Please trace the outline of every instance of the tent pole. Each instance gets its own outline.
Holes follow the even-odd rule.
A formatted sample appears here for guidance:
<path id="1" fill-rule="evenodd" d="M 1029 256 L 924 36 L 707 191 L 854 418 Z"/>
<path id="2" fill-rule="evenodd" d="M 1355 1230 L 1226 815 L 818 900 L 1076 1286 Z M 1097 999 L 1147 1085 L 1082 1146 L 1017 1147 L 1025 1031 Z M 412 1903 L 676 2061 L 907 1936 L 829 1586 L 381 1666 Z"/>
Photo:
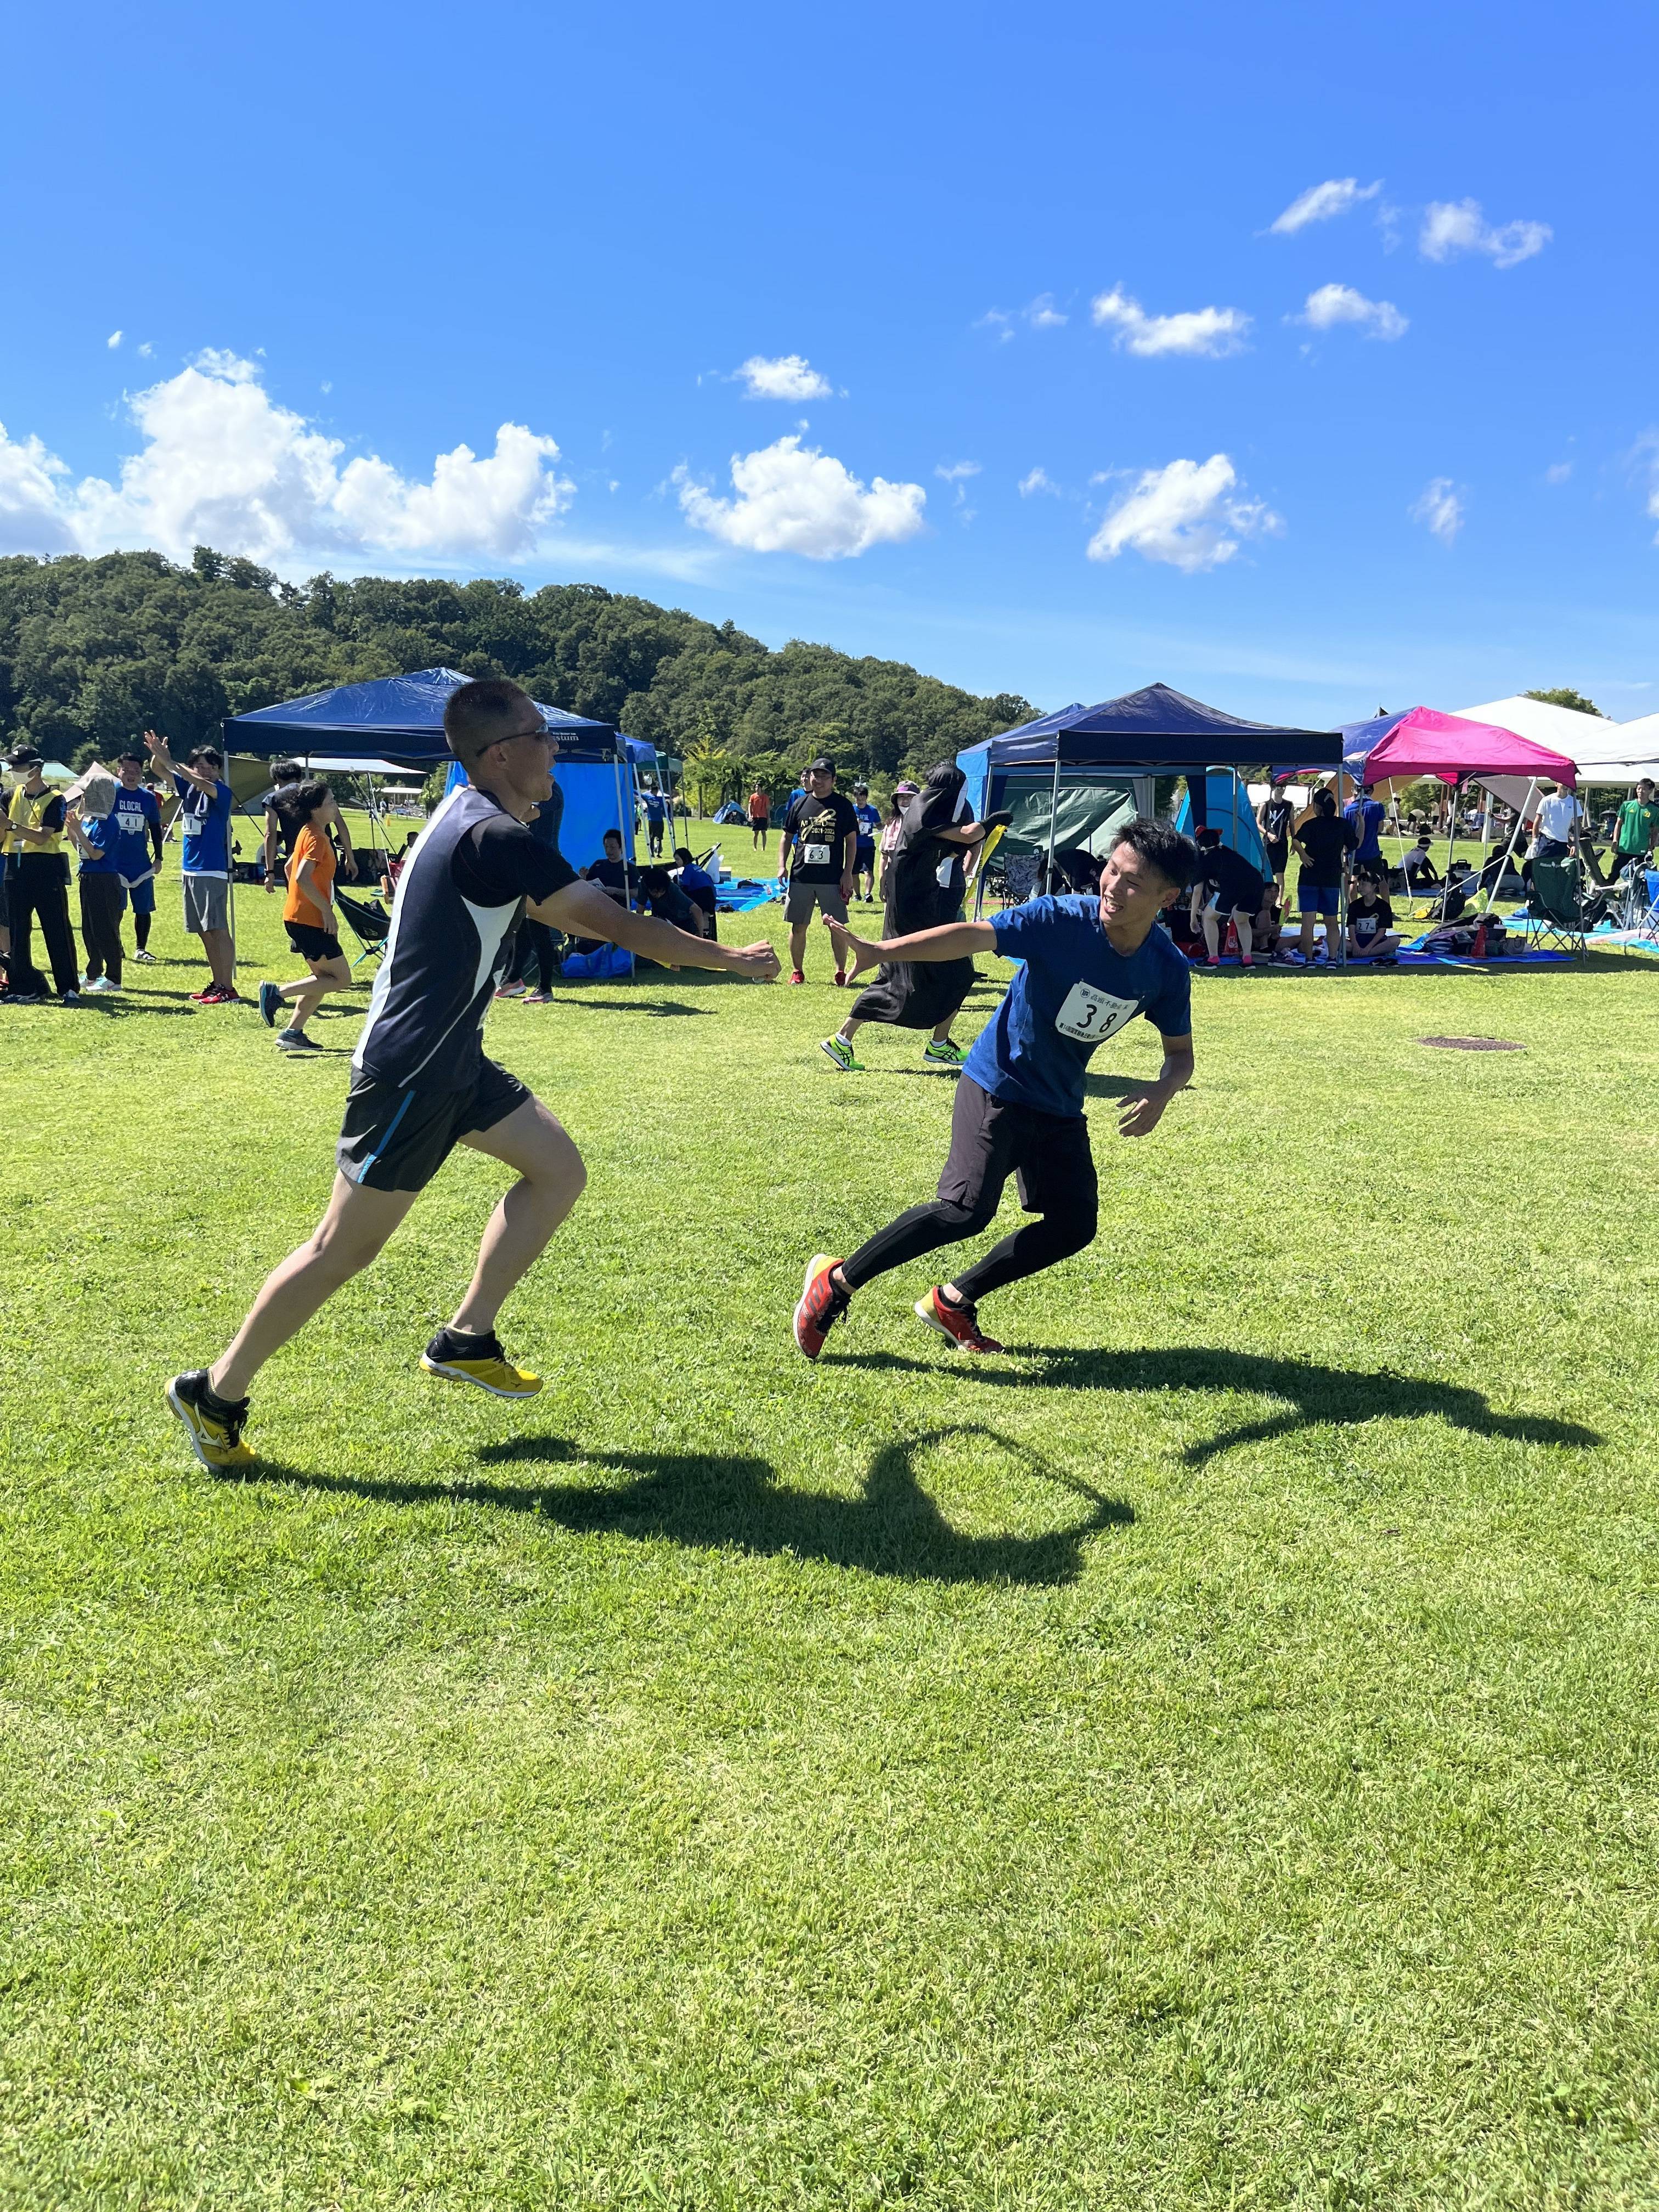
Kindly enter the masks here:
<path id="1" fill-rule="evenodd" d="M 1327 922 L 1327 943 L 1328 965 L 1334 964 L 1345 969 L 1347 963 L 1346 945 L 1348 860 L 1345 852 L 1339 882 L 1339 907 L 1337 919 L 1339 941 L 1336 961 L 1332 963 L 1329 940 L 1329 922 Z M 1343 767 L 1339 763 L 1335 777 L 1338 816 L 1341 815 L 1343 808 Z M 1363 793 L 1364 787 L 1356 776 L 1356 794 Z"/>
<path id="2" fill-rule="evenodd" d="M 1054 742 L 1054 757 L 1051 797 L 1051 810 L 1048 848 L 1048 861 L 1045 890 L 1048 896 L 1054 896 L 1054 873 L 1060 768 L 1060 738 L 1057 732 Z"/>
<path id="3" fill-rule="evenodd" d="M 621 753 L 613 754 L 613 784 L 616 791 L 618 829 L 622 840 L 624 877 L 624 902 L 630 908 L 632 904 L 632 886 L 629 855 L 631 842 L 631 822 L 624 822 Z M 636 978 L 637 969 L 630 953 L 630 975 Z M 632 793 L 633 776 L 630 764 L 629 780 L 630 799 Z"/>

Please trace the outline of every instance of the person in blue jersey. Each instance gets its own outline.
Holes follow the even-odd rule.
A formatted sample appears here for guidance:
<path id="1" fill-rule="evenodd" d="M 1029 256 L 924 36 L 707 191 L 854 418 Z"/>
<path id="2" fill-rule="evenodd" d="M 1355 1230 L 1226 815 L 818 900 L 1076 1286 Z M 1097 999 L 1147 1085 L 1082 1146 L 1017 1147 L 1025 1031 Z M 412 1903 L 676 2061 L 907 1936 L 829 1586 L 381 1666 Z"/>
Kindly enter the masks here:
<path id="1" fill-rule="evenodd" d="M 207 988 L 190 995 L 198 1005 L 216 1006 L 243 1003 L 234 986 L 234 948 L 230 918 L 232 789 L 222 775 L 223 756 L 215 746 L 196 746 L 181 764 L 173 760 L 166 738 L 147 729 L 143 738 L 158 775 L 171 779 L 180 804 L 181 874 L 185 930 L 200 937 L 211 975 Z"/>
<path id="2" fill-rule="evenodd" d="M 653 786 L 647 786 L 641 795 L 650 856 L 656 857 L 661 854 L 667 814 L 667 799 L 660 790 Z"/>
<path id="3" fill-rule="evenodd" d="M 951 1281 L 933 1286 L 914 1309 L 927 1325 L 963 1350 L 983 1354 L 1004 1348 L 977 1327 L 980 1298 L 1084 1249 L 1097 1234 L 1097 1182 L 1084 1111 L 1087 1063 L 1098 1045 L 1143 1013 L 1164 1040 L 1159 1077 L 1124 1104 L 1117 1125 L 1123 1137 L 1146 1136 L 1193 1074 L 1189 965 L 1157 921 L 1191 881 L 1200 863 L 1193 844 L 1168 823 L 1135 817 L 1120 829 L 1095 895 L 1040 896 L 982 921 L 956 922 L 881 942 L 866 942 L 830 921 L 839 960 L 856 972 L 876 963 L 952 962 L 993 951 L 1021 963 L 998 1012 L 969 1049 L 955 1094 L 950 1152 L 933 1202 L 908 1209 L 844 1260 L 814 1255 L 793 1321 L 799 1349 L 814 1360 L 855 1292 L 878 1275 L 980 1233 L 994 1219 L 1007 1179 L 1015 1176 L 1022 1208 L 1036 1216 Z"/>
<path id="4" fill-rule="evenodd" d="M 525 911 L 572 936 L 605 938 L 669 967 L 707 967 L 768 982 L 778 975 L 778 958 L 768 943 L 733 951 L 616 905 L 599 886 L 580 880 L 553 840 L 534 837 L 526 825 L 536 808 L 560 801 L 550 772 L 550 736 L 533 701 L 514 683 L 492 678 L 460 685 L 446 707 L 446 739 L 469 776 L 431 816 L 399 878 L 386 945 L 352 1064 L 332 1194 L 318 1230 L 270 1275 L 233 1342 L 210 1367 L 173 1376 L 166 1395 L 199 1461 L 214 1469 L 246 1466 L 257 1456 L 245 1437 L 250 1384 L 261 1366 L 343 1285 L 373 1261 L 458 1142 L 503 1162 L 517 1176 L 487 1223 L 471 1283 L 448 1324 L 428 1342 L 420 1364 L 428 1374 L 515 1399 L 535 1395 L 540 1377 L 507 1361 L 495 1326 L 504 1300 L 540 1255 L 582 1192 L 586 1174 L 576 1146 L 546 1105 L 482 1051 L 483 1021 L 512 952 L 512 927 Z"/>
<path id="5" fill-rule="evenodd" d="M 132 908 L 136 948 L 131 957 L 137 964 L 155 964 L 155 957 L 147 948 L 155 907 L 155 881 L 161 862 L 163 845 L 160 809 L 156 795 L 142 780 L 147 756 L 131 747 L 118 754 L 115 765 L 118 781 L 112 817 L 115 825 L 115 866 L 125 898 Z"/>
<path id="6" fill-rule="evenodd" d="M 858 824 L 854 858 L 855 893 L 865 904 L 873 902 L 876 861 L 876 843 L 882 825 L 878 811 L 870 803 L 867 784 L 861 781 L 854 783 L 852 793 L 854 816 Z"/>

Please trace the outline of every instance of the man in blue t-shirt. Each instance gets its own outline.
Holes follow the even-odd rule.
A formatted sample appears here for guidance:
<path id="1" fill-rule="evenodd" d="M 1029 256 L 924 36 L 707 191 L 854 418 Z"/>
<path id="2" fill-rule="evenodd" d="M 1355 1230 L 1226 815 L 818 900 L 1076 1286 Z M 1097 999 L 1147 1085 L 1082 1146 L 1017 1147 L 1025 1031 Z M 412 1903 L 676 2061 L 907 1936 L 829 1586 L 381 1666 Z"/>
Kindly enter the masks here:
<path id="1" fill-rule="evenodd" d="M 115 867 L 123 891 L 133 911 L 136 947 L 132 958 L 140 964 L 154 964 L 155 956 L 147 950 L 155 910 L 155 879 L 162 859 L 162 833 L 157 796 L 142 781 L 146 755 L 131 747 L 117 756 L 118 784 L 113 809 Z"/>
<path id="2" fill-rule="evenodd" d="M 215 747 L 195 747 L 182 765 L 173 761 L 166 738 L 147 730 L 143 738 L 159 775 L 171 779 L 180 802 L 179 824 L 183 840 L 181 866 L 185 927 L 201 938 L 212 976 L 208 988 L 190 996 L 198 1004 L 210 1006 L 243 1003 L 234 984 L 234 957 L 229 912 L 231 787 L 222 778 L 223 757 Z"/>
<path id="3" fill-rule="evenodd" d="M 854 860 L 855 894 L 866 903 L 873 902 L 874 892 L 876 840 L 881 829 L 880 812 L 870 803 L 867 784 L 860 781 L 853 785 L 854 811 L 858 823 Z"/>
<path id="4" fill-rule="evenodd" d="M 659 856 L 662 851 L 668 803 L 661 791 L 653 787 L 647 787 L 641 795 L 650 856 Z"/>
<path id="5" fill-rule="evenodd" d="M 1357 869 L 1364 867 L 1368 863 L 1379 866 L 1382 860 L 1380 836 L 1387 815 L 1382 801 L 1362 793 L 1346 803 L 1343 809 L 1344 818 L 1352 825 L 1357 838 L 1352 863 Z"/>
<path id="6" fill-rule="evenodd" d="M 977 1328 L 977 1299 L 1085 1249 L 1097 1233 L 1097 1185 L 1084 1113 L 1087 1064 L 1097 1046 L 1143 1012 L 1165 1040 L 1159 1077 L 1126 1103 L 1118 1121 L 1121 1135 L 1140 1137 L 1155 1127 L 1170 1098 L 1191 1080 L 1190 969 L 1157 919 L 1189 883 L 1199 865 L 1195 848 L 1169 823 L 1139 817 L 1124 823 L 1102 872 L 1099 895 L 1038 897 L 983 921 L 950 924 L 882 942 L 863 941 L 831 921 L 838 961 L 856 972 L 879 962 L 927 963 L 994 951 L 1021 963 L 999 1010 L 971 1048 L 957 1085 L 950 1153 L 933 1204 L 910 1208 L 844 1261 L 814 1255 L 793 1319 L 798 1346 L 813 1359 L 854 1291 L 878 1274 L 977 1234 L 994 1218 L 1007 1178 L 1016 1176 L 1022 1207 L 1041 1218 L 1023 1226 L 951 1282 L 933 1286 L 914 1309 L 925 1322 L 963 1349 L 982 1353 L 1004 1348 Z"/>

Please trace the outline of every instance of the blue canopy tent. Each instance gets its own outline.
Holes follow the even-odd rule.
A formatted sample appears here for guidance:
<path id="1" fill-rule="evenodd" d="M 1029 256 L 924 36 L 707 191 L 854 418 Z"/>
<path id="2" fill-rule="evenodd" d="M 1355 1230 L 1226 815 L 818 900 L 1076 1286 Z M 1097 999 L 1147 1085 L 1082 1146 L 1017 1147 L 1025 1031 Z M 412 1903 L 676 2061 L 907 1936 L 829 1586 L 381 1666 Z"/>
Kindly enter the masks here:
<path id="1" fill-rule="evenodd" d="M 1287 758 L 1336 769 L 1342 759 L 1339 734 L 1246 721 L 1157 684 L 1090 708 L 1077 703 L 967 749 L 957 757 L 976 815 L 1000 810 L 1035 781 L 1048 780 L 1047 844 L 1052 863 L 1064 789 L 1085 781 L 1122 786 L 1117 811 L 1151 811 L 1150 780 L 1160 774 L 1184 773 L 1188 779 L 1192 825 L 1204 827 L 1211 813 L 1211 771 L 1219 769 L 1233 787 L 1227 815 L 1215 817 L 1224 836 L 1235 809 L 1243 819 L 1249 809 L 1237 805 L 1237 771 Z"/>

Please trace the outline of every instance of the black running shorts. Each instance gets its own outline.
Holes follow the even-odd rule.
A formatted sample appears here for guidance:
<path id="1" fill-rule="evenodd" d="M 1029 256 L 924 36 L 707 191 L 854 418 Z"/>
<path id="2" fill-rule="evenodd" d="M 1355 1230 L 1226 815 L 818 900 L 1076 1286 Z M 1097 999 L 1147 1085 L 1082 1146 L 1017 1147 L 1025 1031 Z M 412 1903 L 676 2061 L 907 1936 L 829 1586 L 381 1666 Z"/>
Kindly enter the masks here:
<path id="1" fill-rule="evenodd" d="M 337 934 L 303 922 L 288 921 L 284 926 L 291 949 L 308 961 L 338 958 L 342 957 L 341 943 Z"/>
<path id="2" fill-rule="evenodd" d="M 532 1095 L 522 1082 L 485 1057 L 471 1088 L 458 1091 L 429 1087 L 403 1087 L 356 1073 L 349 1087 L 336 1159 L 339 1170 L 352 1182 L 383 1190 L 418 1192 L 434 1176 L 457 1142 L 465 1136 L 495 1126 Z"/>
<path id="3" fill-rule="evenodd" d="M 939 1200 L 972 1211 L 984 1196 L 1000 1194 L 1010 1174 L 1015 1175 L 1022 1209 L 1030 1213 L 1093 1213 L 1097 1205 L 1097 1179 L 1085 1116 L 1055 1116 L 1015 1102 L 999 1099 L 965 1075 L 959 1079 L 954 1103 L 950 1153 L 937 1188 Z"/>

